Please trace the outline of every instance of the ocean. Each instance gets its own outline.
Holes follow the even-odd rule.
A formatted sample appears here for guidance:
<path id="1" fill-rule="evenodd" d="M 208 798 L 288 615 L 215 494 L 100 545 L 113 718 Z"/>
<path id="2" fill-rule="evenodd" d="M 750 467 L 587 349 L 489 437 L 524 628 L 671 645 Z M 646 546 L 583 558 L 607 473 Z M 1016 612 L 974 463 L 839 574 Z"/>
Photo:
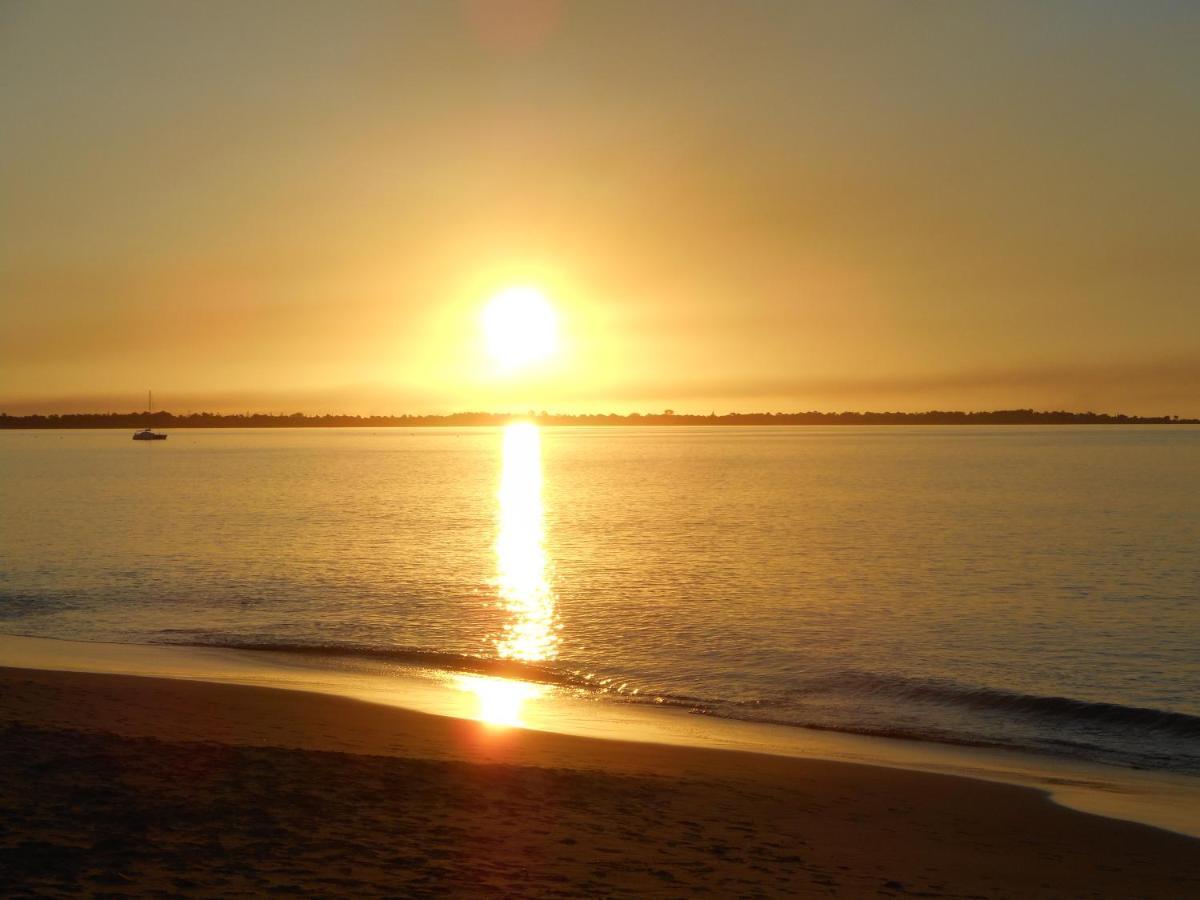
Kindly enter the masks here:
<path id="1" fill-rule="evenodd" d="M 126 431 L 5 431 L 0 440 L 0 633 L 87 641 L 243 647 L 518 678 L 614 703 L 678 707 L 702 716 L 1017 751 L 1200 776 L 1200 427 L 567 427 L 565 428 L 176 430 L 166 442 L 133 442 Z"/>

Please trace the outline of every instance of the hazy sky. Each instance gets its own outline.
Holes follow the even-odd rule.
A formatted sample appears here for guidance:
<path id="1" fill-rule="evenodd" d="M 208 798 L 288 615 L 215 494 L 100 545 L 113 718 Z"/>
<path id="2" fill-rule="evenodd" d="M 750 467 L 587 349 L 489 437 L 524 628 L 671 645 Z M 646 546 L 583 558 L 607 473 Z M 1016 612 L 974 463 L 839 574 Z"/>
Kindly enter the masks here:
<path id="1" fill-rule="evenodd" d="M 1200 5 L 1192 3 L 1044 3 L 556 2 L 15 2 L 0 0 L 0 408 L 9 412 L 140 408 L 147 387 L 167 409 L 405 412 L 524 408 L 595 410 L 1057 408 L 1200 416 Z M 481 361 L 477 312 L 491 293 L 514 284 L 537 284 L 556 301 L 565 346 L 545 368 L 501 378 Z"/>

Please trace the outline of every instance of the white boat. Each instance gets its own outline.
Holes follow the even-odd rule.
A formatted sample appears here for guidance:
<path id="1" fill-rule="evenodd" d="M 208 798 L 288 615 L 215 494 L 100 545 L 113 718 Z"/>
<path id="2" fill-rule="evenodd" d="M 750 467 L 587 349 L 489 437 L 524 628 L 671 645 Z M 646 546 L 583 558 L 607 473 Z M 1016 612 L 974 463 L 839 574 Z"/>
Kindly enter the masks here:
<path id="1" fill-rule="evenodd" d="M 146 428 L 136 432 L 132 436 L 133 440 L 166 440 L 168 435 L 154 432 L 148 425 Z M 148 391 L 148 412 L 152 412 L 153 405 L 152 402 L 152 393 Z"/>

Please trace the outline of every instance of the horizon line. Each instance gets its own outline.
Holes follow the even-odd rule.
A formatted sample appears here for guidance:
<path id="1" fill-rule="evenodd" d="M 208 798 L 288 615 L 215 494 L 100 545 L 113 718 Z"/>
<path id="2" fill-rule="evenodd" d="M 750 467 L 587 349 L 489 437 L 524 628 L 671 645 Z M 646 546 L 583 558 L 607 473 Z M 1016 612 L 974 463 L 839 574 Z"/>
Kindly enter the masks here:
<path id="1" fill-rule="evenodd" d="M 980 424 L 1046 424 L 1097 423 L 1200 424 L 1200 419 L 1174 415 L 1152 416 L 1023 408 L 981 410 L 865 411 L 843 410 L 766 411 L 707 413 L 678 412 L 670 408 L 657 412 L 572 413 L 528 410 L 524 412 L 461 411 L 450 413 L 402 413 L 384 414 L 277 412 L 220 413 L 205 411 L 178 414 L 168 411 L 41 413 L 13 415 L 0 410 L 0 426 L 12 428 L 18 423 L 77 424 L 86 427 L 124 427 L 149 421 L 160 426 L 195 427 L 199 424 L 241 423 L 257 421 L 303 425 L 332 425 L 337 422 L 383 425 L 390 422 L 405 424 L 492 425 L 512 421 L 530 421 L 572 425 L 572 420 L 666 424 L 739 421 L 748 424 L 786 423 L 790 420 L 833 421 L 860 420 L 914 422 L 951 419 Z"/>

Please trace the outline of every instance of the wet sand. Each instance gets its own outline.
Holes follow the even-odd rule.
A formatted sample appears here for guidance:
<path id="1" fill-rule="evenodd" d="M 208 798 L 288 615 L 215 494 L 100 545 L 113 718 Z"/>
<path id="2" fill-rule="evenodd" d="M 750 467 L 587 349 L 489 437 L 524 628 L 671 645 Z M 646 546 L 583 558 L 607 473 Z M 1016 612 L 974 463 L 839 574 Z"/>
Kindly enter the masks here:
<path id="1" fill-rule="evenodd" d="M 6 896 L 309 894 L 327 896 L 671 896 L 1200 897 L 1200 840 L 1064 809 L 1034 790 L 932 774 L 824 761 L 591 739 L 495 727 L 329 696 L 254 687 L 126 676 L 0 668 L 0 883 Z"/>

